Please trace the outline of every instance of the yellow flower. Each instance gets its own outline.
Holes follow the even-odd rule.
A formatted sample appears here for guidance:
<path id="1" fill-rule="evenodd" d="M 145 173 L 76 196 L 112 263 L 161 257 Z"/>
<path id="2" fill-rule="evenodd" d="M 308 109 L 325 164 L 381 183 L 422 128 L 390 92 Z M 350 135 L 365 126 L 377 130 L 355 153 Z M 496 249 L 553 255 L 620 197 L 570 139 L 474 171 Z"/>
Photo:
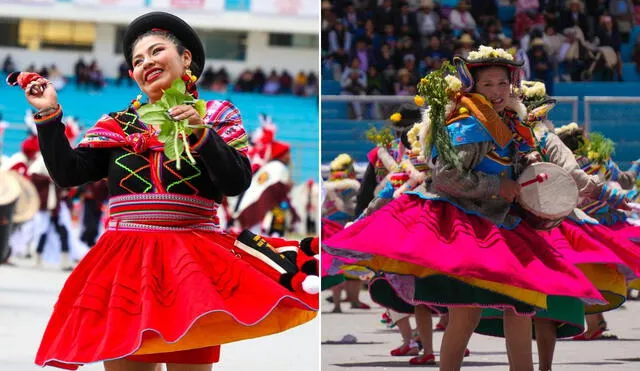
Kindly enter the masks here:
<path id="1" fill-rule="evenodd" d="M 400 113 L 396 112 L 390 116 L 390 120 L 394 122 L 398 122 L 402 120 L 402 117 Z"/>
<path id="2" fill-rule="evenodd" d="M 414 98 L 414 102 L 416 105 L 421 107 L 424 106 L 425 102 L 424 98 L 418 95 L 417 94 Z"/>
<path id="3" fill-rule="evenodd" d="M 344 169 L 349 166 L 352 162 L 353 161 L 351 157 L 347 154 L 344 153 L 339 155 L 330 163 L 330 166 L 331 170 L 335 171 Z"/>
<path id="4" fill-rule="evenodd" d="M 421 84 L 425 84 L 429 81 L 425 78 L 422 78 L 420 81 Z"/>

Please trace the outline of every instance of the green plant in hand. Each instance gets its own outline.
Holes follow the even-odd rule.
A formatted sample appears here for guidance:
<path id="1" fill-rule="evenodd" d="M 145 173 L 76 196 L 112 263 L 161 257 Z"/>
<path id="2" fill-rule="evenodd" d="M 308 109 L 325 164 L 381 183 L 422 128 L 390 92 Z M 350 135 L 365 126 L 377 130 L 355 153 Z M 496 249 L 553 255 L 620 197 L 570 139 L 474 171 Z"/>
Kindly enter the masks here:
<path id="1" fill-rule="evenodd" d="M 458 169 L 462 169 L 462 165 L 460 159 L 454 149 L 446 127 L 446 122 L 445 115 L 446 105 L 451 98 L 448 91 L 447 76 L 451 75 L 455 76 L 457 69 L 446 60 L 439 69 L 431 71 L 428 75 L 421 79 L 417 87 L 418 91 L 418 95 L 422 96 L 430 108 L 429 115 L 431 122 L 431 129 L 429 132 L 427 140 L 427 148 L 436 147 L 438 154 L 444 162 L 452 165 Z"/>
<path id="2" fill-rule="evenodd" d="M 189 161 L 195 165 L 195 160 L 192 156 L 187 138 L 196 129 L 209 127 L 206 125 L 190 125 L 187 119 L 176 121 L 172 119 L 168 112 L 172 108 L 181 105 L 193 105 L 200 117 L 204 117 L 206 113 L 206 103 L 204 100 L 196 99 L 190 94 L 186 92 L 185 82 L 180 79 L 176 79 L 172 84 L 170 88 L 165 90 L 161 99 L 154 103 L 146 104 L 138 109 L 137 111 L 141 120 L 148 125 L 157 125 L 160 129 L 158 140 L 164 143 L 164 152 L 167 157 L 176 161 L 176 168 L 180 171 L 182 155 L 185 151 Z"/>

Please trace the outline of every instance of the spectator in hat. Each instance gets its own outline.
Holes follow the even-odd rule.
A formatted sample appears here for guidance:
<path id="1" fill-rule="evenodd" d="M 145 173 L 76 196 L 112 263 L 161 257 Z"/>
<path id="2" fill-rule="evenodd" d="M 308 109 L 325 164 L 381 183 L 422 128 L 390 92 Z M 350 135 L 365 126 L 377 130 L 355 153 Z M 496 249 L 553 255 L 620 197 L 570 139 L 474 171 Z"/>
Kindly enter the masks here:
<path id="1" fill-rule="evenodd" d="M 476 32 L 477 24 L 470 11 L 470 5 L 468 0 L 460 0 L 457 5 L 456 8 L 451 11 L 449 18 L 452 27 L 454 31 L 462 32 L 466 31 L 468 32 L 475 33 Z"/>
<path id="2" fill-rule="evenodd" d="M 589 29 L 587 23 L 587 19 L 586 15 L 584 11 L 584 3 L 580 0 L 567 0 L 567 10 L 561 11 L 560 22 L 560 29 L 564 32 L 565 29 L 570 28 L 574 26 L 578 26 L 581 30 L 584 35 L 589 35 Z"/>
<path id="3" fill-rule="evenodd" d="M 457 42 L 458 47 L 455 54 L 461 55 L 461 56 L 466 58 L 469 54 L 470 52 L 474 50 L 474 45 L 475 41 L 468 33 L 464 33 Z"/>
<path id="4" fill-rule="evenodd" d="M 430 36 L 436 33 L 440 17 L 434 9 L 434 5 L 433 0 L 422 0 L 420 8 L 416 11 L 416 20 L 420 36 L 421 36 L 421 44 L 424 46 L 428 45 L 429 40 Z"/>
<path id="5" fill-rule="evenodd" d="M 544 82 L 548 93 L 553 95 L 553 69 L 552 62 L 545 48 L 545 44 L 542 38 L 535 38 L 531 43 L 531 47 L 527 54 L 531 71 L 530 79 Z"/>
<path id="6" fill-rule="evenodd" d="M 403 68 L 398 71 L 397 76 L 397 80 L 394 85 L 395 95 L 406 96 L 414 96 L 416 93 L 416 82 L 409 70 Z"/>
<path id="7" fill-rule="evenodd" d="M 616 27 L 614 27 L 612 16 L 601 16 L 600 22 L 594 43 L 600 48 L 608 47 L 612 48 L 617 58 L 618 59 L 606 64 L 613 65 L 617 74 L 618 81 L 622 81 L 622 60 L 620 52 L 621 42 L 621 36 Z M 605 54 L 605 60 L 607 57 Z"/>

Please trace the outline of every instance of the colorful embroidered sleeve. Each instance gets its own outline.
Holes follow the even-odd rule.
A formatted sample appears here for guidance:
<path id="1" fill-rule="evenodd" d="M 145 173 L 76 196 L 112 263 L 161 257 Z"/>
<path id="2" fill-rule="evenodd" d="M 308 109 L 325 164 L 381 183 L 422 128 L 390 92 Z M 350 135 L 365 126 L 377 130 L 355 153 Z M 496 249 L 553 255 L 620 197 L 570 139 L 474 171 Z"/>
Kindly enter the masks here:
<path id="1" fill-rule="evenodd" d="M 209 101 L 207 104 L 207 112 L 204 120 L 206 124 L 210 124 L 212 128 L 222 139 L 227 144 L 242 154 L 246 156 L 248 151 L 248 137 L 242 124 L 242 120 L 240 112 L 234 105 L 227 101 Z M 207 140 L 211 134 L 210 129 L 206 129 L 200 140 L 193 145 L 194 150 L 198 151 Z"/>
<path id="2" fill-rule="evenodd" d="M 204 118 L 205 122 L 212 125 L 212 129 L 206 129 L 200 140 L 196 140 L 193 148 L 200 156 L 210 178 L 220 189 L 223 194 L 230 196 L 238 195 L 248 188 L 251 182 L 252 170 L 247 156 L 248 148 L 248 139 L 242 124 L 240 113 L 237 108 L 227 101 L 209 101 L 207 105 L 207 114 Z"/>
<path id="3" fill-rule="evenodd" d="M 493 142 L 484 141 L 457 145 L 454 148 L 463 165 L 464 170 L 458 170 L 453 166 L 436 160 L 436 164 L 433 174 L 433 184 L 436 189 L 449 195 L 460 198 L 480 200 L 490 198 L 498 195 L 500 183 L 500 178 L 496 175 L 473 170 L 483 159 L 490 151 L 493 146 Z"/>
<path id="4" fill-rule="evenodd" d="M 606 169 L 605 177 L 609 180 L 614 181 L 619 183 L 622 188 L 627 190 L 635 188 L 636 179 L 638 176 L 640 166 L 637 161 L 633 163 L 629 170 L 625 171 L 621 171 L 618 165 L 614 161 L 610 159 L 606 165 L 607 171 Z"/>

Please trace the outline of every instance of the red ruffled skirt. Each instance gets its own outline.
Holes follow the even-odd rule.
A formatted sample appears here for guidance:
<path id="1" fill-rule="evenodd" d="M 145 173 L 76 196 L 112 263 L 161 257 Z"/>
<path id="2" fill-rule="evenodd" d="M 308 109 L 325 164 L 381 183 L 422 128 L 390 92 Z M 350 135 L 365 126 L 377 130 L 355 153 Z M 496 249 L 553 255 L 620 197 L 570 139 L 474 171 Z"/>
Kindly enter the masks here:
<path id="1" fill-rule="evenodd" d="M 134 361 L 202 364 L 217 362 L 221 344 L 278 333 L 307 322 L 316 316 L 318 304 L 289 290 L 242 258 L 234 248 L 235 236 L 218 232 L 210 216 L 216 205 L 211 200 L 164 194 L 141 198 L 146 195 L 121 196 L 110 199 L 111 220 L 109 229 L 74 270 L 63 287 L 36 356 L 36 364 L 72 369 L 86 363 L 126 358 Z M 195 225 L 193 218 L 202 220 Z"/>

